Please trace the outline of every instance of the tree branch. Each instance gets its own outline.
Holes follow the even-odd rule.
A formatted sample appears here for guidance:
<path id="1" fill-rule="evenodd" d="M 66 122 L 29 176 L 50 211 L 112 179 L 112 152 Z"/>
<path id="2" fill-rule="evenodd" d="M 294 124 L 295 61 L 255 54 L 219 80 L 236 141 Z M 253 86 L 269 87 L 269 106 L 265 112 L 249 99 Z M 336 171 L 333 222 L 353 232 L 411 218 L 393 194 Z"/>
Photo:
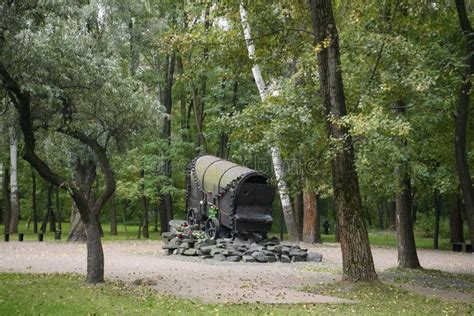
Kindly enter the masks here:
<path id="1" fill-rule="evenodd" d="M 64 134 L 76 139 L 90 147 L 94 152 L 99 162 L 101 168 L 104 174 L 106 187 L 102 193 L 97 199 L 93 207 L 93 211 L 94 211 L 96 215 L 111 196 L 115 190 L 116 186 L 115 176 L 110 165 L 109 158 L 107 157 L 106 148 L 100 145 L 97 140 L 79 131 L 69 129 L 65 129 L 59 128 L 57 131 Z"/>
<path id="2" fill-rule="evenodd" d="M 88 209 L 86 200 L 80 193 L 79 189 L 53 171 L 35 152 L 35 139 L 32 126 L 30 97 L 28 93 L 22 91 L 20 86 L 7 70 L 2 62 L 0 62 L 0 74 L 4 87 L 7 91 L 19 114 L 20 125 L 24 138 L 24 143 L 23 158 L 27 161 L 38 171 L 39 175 L 49 182 L 68 191 L 69 193 L 76 203 L 80 211 Z M 83 220 L 87 220 L 88 214 L 81 212 L 81 216 Z"/>

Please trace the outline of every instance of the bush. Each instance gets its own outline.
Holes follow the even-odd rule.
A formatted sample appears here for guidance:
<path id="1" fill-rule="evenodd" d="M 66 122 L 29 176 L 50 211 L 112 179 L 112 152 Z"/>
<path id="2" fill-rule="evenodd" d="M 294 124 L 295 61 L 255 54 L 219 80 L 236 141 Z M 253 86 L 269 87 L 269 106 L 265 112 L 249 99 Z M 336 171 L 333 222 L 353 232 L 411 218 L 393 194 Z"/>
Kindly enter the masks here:
<path id="1" fill-rule="evenodd" d="M 435 217 L 433 212 L 429 212 L 425 213 L 417 213 L 417 219 L 414 225 L 414 230 L 417 235 L 422 237 L 429 238 L 433 238 L 435 222 Z M 450 234 L 449 219 L 445 217 L 440 217 L 440 230 L 439 234 L 440 238 L 444 238 L 448 239 L 450 238 Z"/>

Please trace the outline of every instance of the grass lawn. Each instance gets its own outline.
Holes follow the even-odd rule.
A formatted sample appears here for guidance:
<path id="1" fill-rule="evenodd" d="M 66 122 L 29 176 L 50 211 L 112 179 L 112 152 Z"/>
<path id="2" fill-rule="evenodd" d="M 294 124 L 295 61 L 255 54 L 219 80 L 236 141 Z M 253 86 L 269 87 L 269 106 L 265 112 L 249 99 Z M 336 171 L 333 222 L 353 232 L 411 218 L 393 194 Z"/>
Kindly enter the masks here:
<path id="1" fill-rule="evenodd" d="M 369 241 L 371 245 L 393 247 L 397 247 L 397 239 L 395 231 L 369 231 Z M 422 249 L 433 249 L 433 239 L 419 236 L 415 236 L 417 248 Z M 442 250 L 451 250 L 451 245 L 449 239 L 439 238 L 439 248 Z M 335 242 L 335 235 L 324 235 L 324 233 L 321 237 L 323 242 Z"/>
<path id="2" fill-rule="evenodd" d="M 118 224 L 118 235 L 114 236 L 110 234 L 110 226 L 107 224 L 102 224 L 104 235 L 102 240 L 108 241 L 121 240 L 119 241 L 133 240 L 137 240 L 138 230 L 138 225 L 131 225 L 126 227 L 122 224 Z M 373 230 L 369 232 L 369 238 L 371 245 L 393 247 L 397 246 L 396 231 L 385 231 Z M 33 241 L 37 240 L 37 234 L 34 234 L 32 224 L 28 227 L 26 227 L 26 221 L 20 221 L 19 226 L 19 231 L 24 234 L 24 240 Z M 417 248 L 424 249 L 432 249 L 432 238 L 428 238 L 416 236 L 416 242 Z M 441 250 L 451 250 L 451 245 L 448 239 L 439 238 L 439 246 Z M 149 231 L 150 235 L 150 240 L 160 240 L 161 238 L 159 231 L 157 232 L 153 231 L 154 226 L 150 225 Z M 62 223 L 62 235 L 61 240 L 67 240 L 67 236 L 69 231 L 69 223 Z M 49 231 L 49 224 L 43 239 L 46 241 L 50 241 L 54 240 L 54 233 Z M 335 242 L 335 235 L 326 235 L 322 234 L 322 242 Z M 18 236 L 16 234 L 12 234 L 9 240 L 18 240 Z M 270 236 L 280 237 L 280 234 L 273 232 Z M 3 225 L 0 225 L 0 231 L 3 232 Z M 284 238 L 285 239 L 289 236 L 285 233 Z"/>
<path id="3" fill-rule="evenodd" d="M 397 286 L 380 283 L 370 284 L 351 284 L 342 282 L 306 289 L 307 291 L 351 299 L 358 302 L 354 304 L 295 304 L 289 305 L 247 304 L 203 304 L 196 301 L 157 294 L 154 290 L 144 286 L 133 286 L 118 282 L 108 282 L 102 285 L 85 285 L 82 277 L 75 275 L 44 275 L 0 273 L 0 315 L 97 315 L 114 315 L 118 314 L 131 315 L 163 315 L 187 314 L 196 315 L 297 315 L 334 313 L 339 314 L 355 313 L 364 315 L 369 314 L 469 314 L 474 312 L 474 304 L 444 303 L 436 299 L 431 299 L 401 290 Z"/>
<path id="4" fill-rule="evenodd" d="M 118 235 L 114 236 L 110 234 L 110 228 L 109 224 L 102 224 L 104 235 L 102 240 L 137 240 L 138 232 L 138 225 L 134 225 L 126 226 L 119 224 L 117 228 L 118 230 Z M 33 224 L 31 223 L 29 227 L 26 227 L 26 221 L 20 221 L 19 226 L 19 232 L 24 234 L 24 240 L 29 241 L 34 241 L 38 240 L 38 235 L 33 233 Z M 153 231 L 154 226 L 150 225 L 149 229 L 150 239 L 153 240 L 160 240 L 161 236 L 159 232 Z M 69 229 L 69 223 L 62 223 L 62 231 L 61 240 L 67 240 Z M 44 241 L 50 241 L 54 240 L 54 232 L 49 232 L 49 223 L 44 236 Z M 13 234 L 9 236 L 11 241 L 18 240 L 18 234 Z M 2 242 L 3 240 L 3 234 L 4 226 L 0 224 L 0 230 L 2 233 Z M 41 228 L 41 222 L 38 226 L 38 230 Z M 56 227 L 58 229 L 57 224 Z"/>

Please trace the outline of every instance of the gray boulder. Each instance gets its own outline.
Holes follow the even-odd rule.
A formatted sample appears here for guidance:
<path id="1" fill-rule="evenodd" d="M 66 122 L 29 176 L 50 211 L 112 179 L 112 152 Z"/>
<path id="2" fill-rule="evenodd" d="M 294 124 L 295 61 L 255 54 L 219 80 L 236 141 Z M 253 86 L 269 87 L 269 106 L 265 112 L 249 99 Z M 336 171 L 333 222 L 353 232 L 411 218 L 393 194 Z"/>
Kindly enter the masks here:
<path id="1" fill-rule="evenodd" d="M 253 257 L 249 255 L 244 255 L 242 258 L 243 261 L 246 262 L 256 262 L 256 259 Z"/>
<path id="2" fill-rule="evenodd" d="M 193 248 L 189 248 L 189 249 L 184 250 L 183 255 L 188 256 L 197 256 L 198 254 L 198 250 Z"/>
<path id="3" fill-rule="evenodd" d="M 306 256 L 293 256 L 291 260 L 293 262 L 302 262 L 306 261 Z"/>
<path id="4" fill-rule="evenodd" d="M 161 248 L 165 249 L 177 249 L 180 245 L 183 242 L 178 238 L 176 237 L 172 239 L 166 244 Z"/>
<path id="5" fill-rule="evenodd" d="M 291 249 L 293 250 L 290 250 L 289 254 L 292 258 L 294 256 L 301 257 L 305 257 L 307 256 L 307 252 L 305 251 L 295 249 Z"/>
<path id="6" fill-rule="evenodd" d="M 213 259 L 219 261 L 225 261 L 226 258 L 224 258 L 226 257 L 220 254 L 217 254 L 213 256 Z"/>
<path id="7" fill-rule="evenodd" d="M 211 254 L 212 250 L 217 249 L 217 247 L 215 246 L 201 246 L 199 249 L 201 250 L 203 254 Z"/>
<path id="8" fill-rule="evenodd" d="M 218 255 L 216 254 L 221 254 L 223 250 L 224 249 L 219 248 L 215 248 L 211 250 L 210 254 L 213 256 Z"/>
<path id="9" fill-rule="evenodd" d="M 171 232 L 164 232 L 163 234 L 162 232 L 162 237 L 164 241 L 168 242 L 169 241 L 176 236 L 175 235 L 175 234 Z"/>
<path id="10" fill-rule="evenodd" d="M 241 260 L 241 256 L 229 256 L 225 258 L 226 261 L 231 262 L 237 262 Z"/>
<path id="11" fill-rule="evenodd" d="M 211 259 L 214 257 L 210 255 L 203 255 L 199 257 L 202 259 Z"/>
<path id="12" fill-rule="evenodd" d="M 273 238 L 266 240 L 264 240 L 261 244 L 265 246 L 271 245 L 274 246 L 278 245 L 280 242 L 278 238 L 274 237 Z"/>
<path id="13" fill-rule="evenodd" d="M 311 262 L 321 262 L 323 257 L 322 254 L 318 253 L 308 253 L 307 258 L 306 256 L 306 261 Z"/>
<path id="14" fill-rule="evenodd" d="M 235 252 L 231 249 L 224 249 L 221 251 L 221 255 L 222 254 L 225 256 L 231 256 L 235 255 Z"/>
<path id="15" fill-rule="evenodd" d="M 268 258 L 263 252 L 257 251 L 252 253 L 252 257 L 258 262 L 268 262 Z"/>
<path id="16" fill-rule="evenodd" d="M 281 262 L 284 263 L 290 263 L 291 261 L 290 257 L 286 255 L 282 255 L 280 259 Z"/>
<path id="17" fill-rule="evenodd" d="M 185 242 L 184 242 L 180 244 L 179 247 L 181 249 L 189 249 L 190 247 L 189 243 Z"/>

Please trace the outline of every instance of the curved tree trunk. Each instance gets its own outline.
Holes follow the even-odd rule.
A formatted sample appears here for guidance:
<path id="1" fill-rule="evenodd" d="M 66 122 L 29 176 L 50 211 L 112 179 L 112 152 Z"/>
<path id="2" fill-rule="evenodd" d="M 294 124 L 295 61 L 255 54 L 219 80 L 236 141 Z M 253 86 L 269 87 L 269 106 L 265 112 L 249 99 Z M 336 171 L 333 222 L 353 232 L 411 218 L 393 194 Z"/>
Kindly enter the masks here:
<path id="1" fill-rule="evenodd" d="M 43 234 L 45 234 L 48 222 L 48 221 L 52 215 L 51 216 L 52 210 L 52 185 L 50 182 L 48 185 L 46 200 L 46 212 L 44 216 L 42 224 L 40 230 Z"/>
<path id="2" fill-rule="evenodd" d="M 36 187 L 36 176 L 35 172 L 33 168 L 31 168 L 32 174 L 32 209 L 33 227 L 33 231 L 35 234 L 38 233 L 38 221 L 37 206 Z"/>
<path id="3" fill-rule="evenodd" d="M 470 100 L 470 95 L 472 86 L 471 77 L 474 70 L 474 34 L 468 17 L 464 0 L 455 0 L 456 7 L 460 23 L 461 29 L 466 39 L 467 52 L 466 69 L 462 77 L 463 81 L 460 89 L 455 121 L 455 154 L 457 171 L 462 190 L 464 200 L 466 217 L 468 225 L 471 243 L 474 239 L 474 190 L 467 157 L 467 136 L 466 134 L 468 123 Z"/>
<path id="4" fill-rule="evenodd" d="M 377 279 L 368 238 L 368 235 L 364 219 L 357 175 L 354 164 L 355 160 L 352 139 L 346 127 L 331 123 L 331 118 L 340 119 L 346 115 L 345 97 L 342 78 L 339 47 L 338 34 L 330 0 L 310 0 L 310 8 L 316 47 L 319 70 L 320 91 L 322 101 L 325 107 L 328 118 L 327 124 L 329 137 L 341 141 L 342 148 L 333 148 L 334 154 L 331 164 L 332 168 L 334 198 L 340 237 L 343 262 L 343 279 L 354 281 L 371 281 Z M 328 45 L 322 44 L 329 41 Z"/>
<path id="5" fill-rule="evenodd" d="M 74 181 L 79 187 L 84 197 L 88 202 L 88 206 L 93 205 L 94 195 L 92 192 L 92 187 L 96 178 L 96 164 L 91 160 L 82 161 L 78 158 L 74 161 L 75 167 Z M 87 240 L 84 223 L 76 203 L 73 200 L 72 205 L 70 221 L 70 229 L 68 239 L 68 241 L 75 242 L 83 242 Z"/>
<path id="6" fill-rule="evenodd" d="M 74 201 L 73 200 L 71 208 L 70 227 L 69 235 L 67 241 L 70 242 L 84 242 L 87 240 L 84 223 L 83 222 L 79 213 L 79 211 Z"/>
<path id="7" fill-rule="evenodd" d="M 84 187 L 79 187 L 61 176 L 60 173 L 54 172 L 47 163 L 38 156 L 35 150 L 36 141 L 33 126 L 30 97 L 28 91 L 22 88 L 14 78 L 9 73 L 3 62 L 0 62 L 0 75 L 4 83 L 9 95 L 19 114 L 19 120 L 24 140 L 24 144 L 22 152 L 23 158 L 27 161 L 38 171 L 39 175 L 49 182 L 66 190 L 78 207 L 81 217 L 87 224 L 86 230 L 88 238 L 88 271 L 87 282 L 92 283 L 103 282 L 103 275 L 104 259 L 100 236 L 100 229 L 98 220 L 101 209 L 114 192 L 116 187 L 116 183 L 114 173 L 111 167 L 106 147 L 101 145 L 98 140 L 80 131 L 68 128 L 57 130 L 60 132 L 76 139 L 93 151 L 101 167 L 105 180 L 105 188 L 101 195 L 94 201 L 88 198 Z M 67 102 L 66 98 L 63 102 Z"/>
<path id="8" fill-rule="evenodd" d="M 279 147 L 275 145 L 271 147 L 271 153 L 273 168 L 277 182 L 278 190 L 289 237 L 290 240 L 297 241 L 300 239 L 300 235 L 291 203 L 288 187 L 285 178 L 285 173 L 284 166 Z M 255 61 L 255 46 L 252 39 L 250 25 L 247 16 L 247 12 L 241 0 L 240 5 L 240 14 L 241 22 L 247 47 L 248 55 L 249 59 L 253 62 L 252 73 L 260 95 L 262 102 L 266 101 L 268 90 L 260 70 L 259 66 Z"/>
<path id="9" fill-rule="evenodd" d="M 451 194 L 449 205 L 449 209 L 450 215 L 449 219 L 450 225 L 450 243 L 463 243 L 466 241 L 464 240 L 463 223 L 461 213 L 461 202 L 458 194 Z"/>
<path id="10" fill-rule="evenodd" d="M 12 127 L 10 131 L 11 132 L 10 147 L 10 163 L 11 167 L 10 172 L 10 187 L 11 192 L 10 196 L 11 202 L 11 214 L 9 232 L 12 233 L 18 233 L 18 224 L 20 212 L 19 207 L 18 177 L 17 161 L 18 153 L 18 148 L 17 135 L 15 130 L 16 129 Z"/>
<path id="11" fill-rule="evenodd" d="M 166 63 L 165 90 L 163 96 L 163 104 L 166 111 L 166 115 L 164 116 L 163 137 L 166 139 L 167 143 L 166 155 L 167 157 L 164 163 L 164 174 L 168 179 L 172 180 L 172 175 L 171 152 L 171 121 L 173 100 L 172 97 L 172 89 L 174 80 L 174 76 L 176 60 L 176 53 L 174 52 L 170 55 L 166 56 Z M 167 222 L 173 219 L 172 198 L 170 193 L 165 193 L 161 196 L 165 202 L 164 204 L 165 208 L 163 211 L 166 212 Z M 147 223 L 148 221 L 148 210 L 146 210 L 147 216 Z M 146 234 L 148 234 L 148 225 L 146 228 Z"/>
<path id="12" fill-rule="evenodd" d="M 88 220 L 84 224 L 87 237 L 87 275 L 86 282 L 91 283 L 100 283 L 104 282 L 104 256 L 103 249 L 101 241 L 101 235 L 100 224 L 95 215 L 90 212 L 85 211 L 90 214 Z"/>
<path id="13" fill-rule="evenodd" d="M 437 189 L 435 190 L 433 194 L 434 205 L 435 211 L 435 221 L 433 237 L 433 249 L 439 249 L 439 236 L 440 226 L 441 206 L 441 196 Z"/>

